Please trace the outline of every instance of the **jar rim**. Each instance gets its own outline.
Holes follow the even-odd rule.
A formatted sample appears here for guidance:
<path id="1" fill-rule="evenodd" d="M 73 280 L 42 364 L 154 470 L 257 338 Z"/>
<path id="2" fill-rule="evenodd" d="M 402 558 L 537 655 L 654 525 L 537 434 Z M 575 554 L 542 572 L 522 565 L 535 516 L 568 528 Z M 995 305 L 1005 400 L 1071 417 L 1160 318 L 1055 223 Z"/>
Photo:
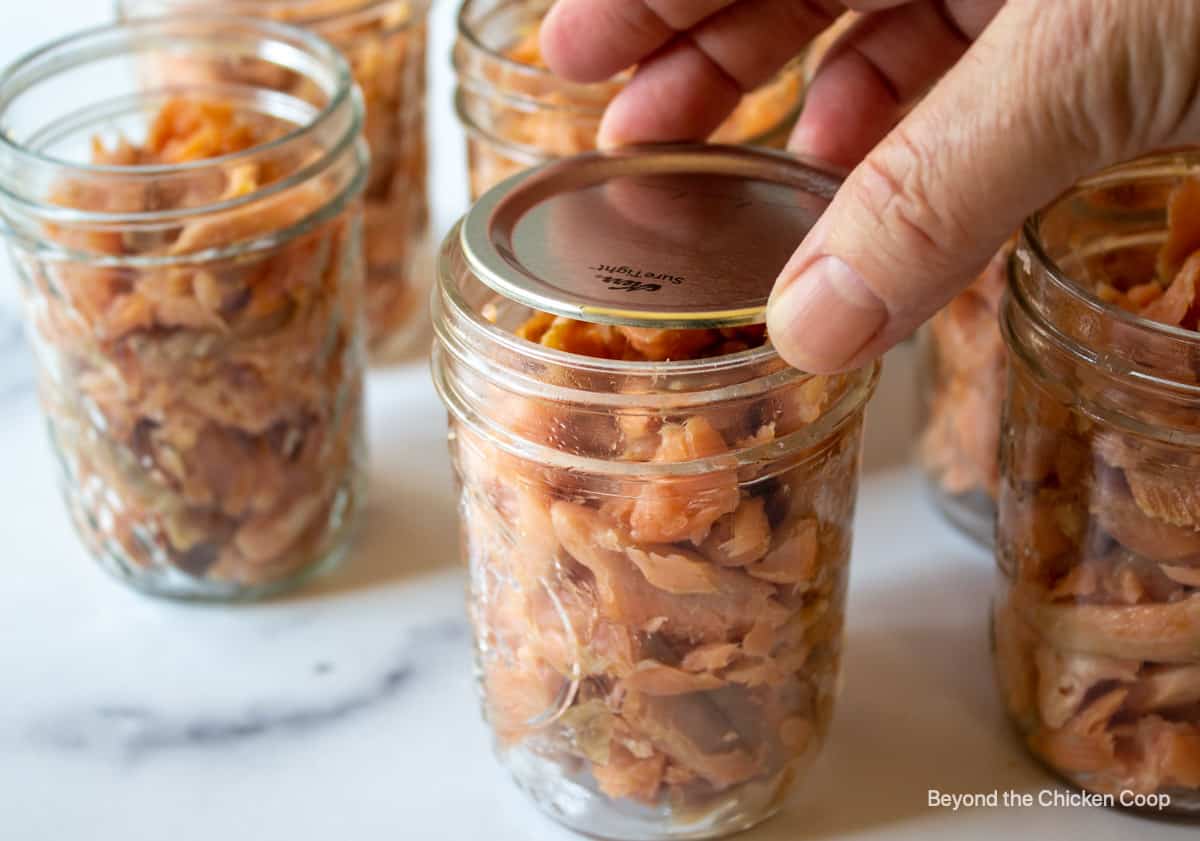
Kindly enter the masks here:
<path id="1" fill-rule="evenodd" d="M 1174 175 L 1194 173 L 1196 164 L 1200 162 L 1200 152 L 1187 155 L 1176 153 L 1163 153 L 1105 169 L 1098 173 L 1080 180 L 1077 184 L 1054 200 L 1051 204 L 1028 217 L 1022 225 L 1022 239 L 1060 292 L 1080 299 L 1089 309 L 1107 318 L 1111 318 L 1151 335 L 1160 335 L 1171 339 L 1200 342 L 1200 332 L 1153 320 L 1102 300 L 1084 285 L 1073 280 L 1068 272 L 1049 254 L 1040 232 L 1046 211 L 1086 190 L 1125 185 L 1137 179 L 1155 175 Z"/>
<path id="2" fill-rule="evenodd" d="M 336 141 L 328 145 L 318 161 L 272 185 L 274 192 L 289 188 L 339 156 L 356 140 L 362 124 L 362 105 L 347 61 L 330 43 L 305 29 L 276 22 L 205 13 L 163 18 L 149 18 L 92 27 L 62 37 L 27 52 L 0 73 L 0 121 L 16 99 L 57 74 L 102 59 L 127 53 L 189 33 L 201 40 L 214 38 L 231 30 L 297 50 L 330 71 L 331 88 L 326 102 L 314 110 L 312 119 L 267 142 L 233 153 L 177 164 L 119 165 L 76 162 L 39 151 L 15 140 L 8 131 L 0 131 L 0 153 L 9 157 L 15 170 L 39 169 L 61 178 L 99 176 L 144 181 L 190 175 L 277 152 L 338 125 L 334 122 L 349 109 L 350 116 Z M 217 203 L 184 209 L 123 212 L 90 211 L 51 205 L 0 178 L 0 193 L 6 198 L 64 221 L 80 222 L 125 223 L 158 221 L 228 210 L 268 195 L 265 190 Z M 212 31 L 195 33 L 194 27 L 211 26 Z"/>
<path id="3" fill-rule="evenodd" d="M 269 21 L 210 14 L 192 14 L 166 18 L 149 18 L 92 27 L 70 34 L 28 52 L 0 73 L 0 122 L 18 99 L 52 78 L 95 62 L 189 39 L 199 43 L 239 35 L 275 48 L 281 59 L 290 53 L 302 72 L 320 86 L 327 100 L 319 105 L 304 102 L 311 116 L 279 137 L 238 152 L 172 165 L 107 165 L 73 161 L 47 154 L 16 140 L 9 130 L 0 131 L 0 202 L 8 219 L 0 229 L 13 243 L 47 261 L 150 267 L 221 259 L 271 249 L 339 213 L 365 186 L 368 155 L 362 135 L 363 106 L 346 61 L 330 43 L 306 30 Z M 291 190 L 348 159 L 356 160 L 355 173 L 312 214 L 284 228 L 241 242 L 178 255 L 107 255 L 78 250 L 27 232 L 19 220 L 26 219 L 52 224 L 109 227 L 153 227 L 242 208 Z M 162 180 L 191 177 L 284 151 L 326 134 L 320 153 L 292 173 L 244 195 L 181 208 L 131 211 L 95 211 L 47 202 L 43 184 L 92 178 L 161 185 Z M 140 95 L 110 101 L 123 106 Z M 86 107 L 68 115 L 75 118 L 89 111 Z M 265 89 L 265 96 L 285 96 Z"/>
<path id="4" fill-rule="evenodd" d="M 585 100 L 604 96 L 611 100 L 628 81 L 631 75 L 626 70 L 606 80 L 590 83 L 571 82 L 556 75 L 548 69 L 516 60 L 499 49 L 488 46 L 480 39 L 468 17 L 481 0 L 462 0 L 455 17 L 456 41 L 451 52 L 451 62 L 457 78 L 455 93 L 456 108 L 460 120 L 468 130 L 492 140 L 496 137 L 466 116 L 461 104 L 464 91 L 495 98 L 524 111 L 547 111 L 596 117 L 602 116 L 608 100 L 596 104 L 567 101 L 552 102 L 519 92 L 499 89 L 491 80 L 480 80 L 465 72 L 466 64 L 460 54 L 463 46 L 500 64 L 508 71 L 532 80 L 553 85 L 562 92 L 579 91 Z M 778 120 L 754 135 L 738 142 L 753 145 L 762 144 L 795 121 L 803 107 L 804 93 L 803 87 L 796 102 Z M 799 73 L 803 86 L 809 81 L 802 65 L 809 51 L 806 46 L 760 87 L 766 87 L 781 80 L 789 72 Z"/>
<path id="5" fill-rule="evenodd" d="M 839 398 L 832 409 L 813 422 L 780 438 L 732 449 L 718 455 L 668 462 L 621 460 L 573 454 L 524 437 L 470 409 L 454 387 L 443 357 L 447 354 L 457 356 L 442 339 L 441 333 L 432 350 L 431 363 L 433 384 L 444 405 L 455 420 L 469 427 L 477 434 L 486 435 L 489 442 L 511 455 L 546 465 L 586 474 L 625 478 L 673 477 L 705 474 L 718 470 L 736 469 L 771 462 L 779 463 L 779 471 L 789 469 L 784 460 L 804 450 L 812 451 L 806 458 L 818 457 L 823 446 L 834 440 L 838 432 L 862 412 L 878 384 L 882 364 L 876 360 L 856 371 L 857 379 Z M 636 398 L 646 395 L 634 395 L 621 395 Z"/>
<path id="6" fill-rule="evenodd" d="M 334 22 L 348 15 L 364 14 L 402 3 L 410 8 L 411 12 L 400 26 L 389 28 L 386 32 L 402 31 L 416 25 L 429 8 L 433 0 L 348 0 L 344 9 L 291 18 L 274 22 L 303 27 L 317 26 Z M 220 0 L 222 13 L 240 17 L 271 20 L 270 14 L 276 11 L 313 4 L 320 0 Z M 173 9 L 195 9 L 196 0 L 114 0 L 118 14 L 141 18 L 147 16 L 143 10 L 148 7 L 156 16 Z"/>
<path id="7" fill-rule="evenodd" d="M 97 26 L 71 33 L 28 51 L 13 62 L 0 75 L 0 118 L 4 113 L 13 97 L 65 68 L 53 63 L 49 70 L 37 74 L 15 91 L 6 90 L 7 86 L 23 81 L 19 76 L 38 61 L 51 61 L 56 53 L 83 46 L 91 39 L 118 34 L 124 31 L 151 33 L 160 30 L 169 37 L 168 28 L 198 22 L 222 23 L 260 30 L 263 34 L 285 43 L 289 40 L 299 41 L 314 57 L 327 63 L 335 69 L 337 83 L 334 93 L 320 109 L 312 121 L 264 144 L 245 150 L 216 157 L 170 165 L 111 165 L 74 162 L 41 153 L 14 142 L 7 132 L 0 132 L 0 144 L 17 156 L 39 164 L 46 164 L 83 173 L 158 176 L 202 169 L 284 146 L 329 120 L 350 99 L 354 84 L 348 63 L 336 49 L 324 39 L 299 27 L 265 20 L 239 18 L 220 14 L 203 13 L 167 18 L 149 18 Z M 105 51 L 89 50 L 83 58 L 89 61 L 99 57 L 118 54 L 116 44 Z"/>
<path id="8" fill-rule="evenodd" d="M 505 156 L 526 166 L 535 166 L 552 159 L 552 157 L 541 154 L 529 147 L 512 142 L 487 131 L 466 112 L 463 102 L 464 92 L 463 87 L 456 87 L 454 94 L 454 105 L 455 113 L 468 139 L 473 139 L 497 147 L 502 150 Z"/>
<path id="9" fill-rule="evenodd" d="M 466 106 L 466 97 L 468 93 L 494 95 L 505 101 L 514 103 L 527 112 L 542 108 L 554 111 L 582 113 L 598 115 L 603 111 L 586 111 L 566 104 L 548 103 L 514 94 L 494 92 L 481 92 L 474 86 L 466 84 L 460 79 L 453 92 L 453 105 L 456 117 L 466 133 L 482 141 L 503 149 L 508 157 L 530 166 L 561 158 L 563 155 L 548 155 L 531 146 L 517 143 L 494 133 L 482 126 L 470 113 Z M 803 108 L 802 97 L 779 121 L 765 128 L 760 132 L 742 141 L 738 141 L 739 145 L 763 145 L 771 138 L 777 135 L 793 122 Z"/>
<path id="10" fill-rule="evenodd" d="M 1035 293 L 1033 265 L 1037 267 L 1037 278 L 1052 290 L 1051 294 L 1082 307 L 1084 312 L 1120 327 L 1128 337 L 1140 339 L 1146 348 L 1200 348 L 1200 332 L 1146 318 L 1102 299 L 1084 284 L 1073 279 L 1072 274 L 1055 259 L 1041 233 L 1048 214 L 1062 204 L 1092 190 L 1129 186 L 1153 178 L 1170 178 L 1195 175 L 1200 164 L 1199 149 L 1166 151 L 1114 166 L 1082 179 L 1048 205 L 1026 219 L 1021 228 L 1020 242 L 1009 261 L 1007 287 L 1011 302 L 1035 325 L 1039 332 L 1065 352 L 1088 361 L 1091 365 L 1113 377 L 1176 393 L 1190 400 L 1200 396 L 1200 385 L 1150 359 L 1107 351 L 1067 328 L 1048 311 L 1044 293 Z M 1018 340 L 1007 315 L 1002 319 L 1008 346 L 1027 357 L 1026 350 Z"/>
<path id="11" fill-rule="evenodd" d="M 516 60 L 501 50 L 490 47 L 479 38 L 469 17 L 475 10 L 480 0 L 464 0 L 460 4 L 455 17 L 456 35 L 460 42 L 502 64 L 507 68 L 528 77 L 548 80 L 565 88 L 592 91 L 602 90 L 606 86 L 615 86 L 617 78 L 595 83 L 574 83 L 557 76 L 548 69 Z M 454 50 L 452 57 L 456 70 L 462 71 L 457 56 L 458 51 Z M 558 106 L 568 110 L 587 110 L 566 106 Z"/>

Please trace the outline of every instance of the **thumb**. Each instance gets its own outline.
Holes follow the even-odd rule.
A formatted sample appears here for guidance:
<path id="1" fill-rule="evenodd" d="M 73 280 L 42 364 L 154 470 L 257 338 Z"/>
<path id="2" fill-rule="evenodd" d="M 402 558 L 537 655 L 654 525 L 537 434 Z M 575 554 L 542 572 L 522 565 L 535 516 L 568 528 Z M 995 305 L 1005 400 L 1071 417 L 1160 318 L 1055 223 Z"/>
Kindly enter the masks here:
<path id="1" fill-rule="evenodd" d="M 857 167 L 779 276 L 768 310 L 768 330 L 781 356 L 799 368 L 820 373 L 857 368 L 901 340 L 969 283 L 1025 217 L 1090 172 L 1172 142 L 1200 137 L 1188 122 L 1200 105 L 1191 101 L 1200 73 L 1187 45 L 1200 36 L 1200 14 L 1191 0 L 1169 0 L 1151 5 L 1115 0 L 1063 0 L 1055 3 L 1009 0 L 965 56 Z"/>

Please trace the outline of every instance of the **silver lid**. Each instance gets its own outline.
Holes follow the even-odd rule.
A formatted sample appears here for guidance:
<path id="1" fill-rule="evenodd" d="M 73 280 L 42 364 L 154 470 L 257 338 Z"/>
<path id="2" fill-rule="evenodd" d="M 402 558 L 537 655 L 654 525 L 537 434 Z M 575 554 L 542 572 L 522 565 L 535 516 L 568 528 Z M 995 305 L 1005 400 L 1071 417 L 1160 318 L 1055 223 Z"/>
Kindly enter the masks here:
<path id="1" fill-rule="evenodd" d="M 726 327 L 763 322 L 771 286 L 790 255 L 827 206 L 840 183 L 839 178 L 776 151 L 690 144 L 634 147 L 611 152 L 590 153 L 545 164 L 512 177 L 487 192 L 466 215 L 461 231 L 461 247 L 472 273 L 497 292 L 528 307 L 585 321 L 648 327 Z"/>

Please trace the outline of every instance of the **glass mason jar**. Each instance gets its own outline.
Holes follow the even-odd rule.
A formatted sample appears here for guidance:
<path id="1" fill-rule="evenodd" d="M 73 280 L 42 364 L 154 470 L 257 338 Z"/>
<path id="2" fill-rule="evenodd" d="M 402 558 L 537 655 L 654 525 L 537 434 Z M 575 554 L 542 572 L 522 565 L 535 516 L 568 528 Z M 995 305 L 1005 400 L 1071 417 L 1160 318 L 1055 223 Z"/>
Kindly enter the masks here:
<path id="1" fill-rule="evenodd" d="M 361 106 L 345 61 L 323 41 L 302 31 L 266 22 L 187 16 L 94 29 L 56 42 L 17 61 L 0 80 L 0 205 L 27 308 L 29 333 L 40 367 L 40 391 L 67 504 L 83 541 L 104 568 L 135 587 L 158 595 L 200 599 L 250 598 L 278 590 L 339 556 L 346 546 L 361 490 L 363 380 L 361 207 L 367 152 L 361 138 Z M 162 63 L 218 54 L 265 74 L 292 72 L 306 78 L 303 96 L 158 76 Z"/>
<path id="2" fill-rule="evenodd" d="M 366 304 L 369 354 L 374 362 L 387 363 L 406 353 L 426 333 L 426 307 L 433 273 L 427 188 L 426 81 L 427 23 L 429 0 L 115 0 L 122 18 L 158 16 L 194 10 L 282 21 L 314 31 L 338 47 L 348 61 L 365 103 L 364 134 L 372 156 L 365 194 L 364 245 L 367 269 Z M 277 66 L 266 74 L 261 67 L 223 55 L 215 58 L 196 54 L 184 61 L 176 57 L 166 69 L 174 79 L 248 83 L 294 94 L 308 84 L 304 76 Z"/>
<path id="3" fill-rule="evenodd" d="M 499 758 L 534 801 L 555 819 L 581 832 L 616 839 L 707 838 L 749 827 L 776 812 L 819 751 L 828 729 L 837 687 L 864 406 L 878 378 L 878 365 L 828 378 L 788 368 L 756 328 L 663 330 L 586 323 L 538 312 L 485 284 L 472 219 L 503 220 L 507 214 L 486 204 L 509 183 L 487 196 L 445 242 L 434 300 L 434 380 L 448 410 L 482 701 Z M 569 227 L 557 253 L 553 234 L 521 240 L 521 227 L 502 251 L 566 273 L 579 251 L 612 255 L 635 279 L 601 278 L 620 289 L 610 300 L 667 305 L 664 298 L 631 298 L 639 292 L 666 295 L 638 265 L 666 265 L 704 231 L 702 217 L 681 209 L 664 228 L 652 202 L 684 199 L 669 178 L 639 193 L 636 179 L 616 179 L 584 198 L 555 205 L 549 172 L 577 186 L 580 160 L 625 163 L 622 155 L 575 158 L 532 173 L 506 197 L 537 225 L 556 218 Z M 717 199 L 728 184 L 715 181 L 689 198 Z M 717 207 L 710 219 L 731 220 L 728 208 Z M 630 241 L 650 262 L 631 261 Z M 604 233 L 609 222 L 622 225 L 611 239 Z M 640 158 L 629 169 L 646 172 Z"/>
<path id="4" fill-rule="evenodd" d="M 626 82 L 622 77 L 598 84 L 573 84 L 553 75 L 542 64 L 537 44 L 537 29 L 553 0 L 464 0 L 459 10 L 453 60 L 457 78 L 454 107 L 466 132 L 469 187 L 473 199 L 514 173 L 550 159 L 592 150 L 604 108 Z M 783 149 L 802 103 L 804 71 L 800 57 L 760 89 L 744 97 L 742 103 L 710 139 L 719 143 L 745 143 Z"/>
<path id="5" fill-rule="evenodd" d="M 955 298 L 918 331 L 917 374 L 922 416 L 918 455 L 936 505 L 950 522 L 983 546 L 992 546 L 995 527 L 995 499 L 999 475 L 1000 418 L 1007 373 L 1007 360 L 999 325 L 999 311 L 1007 276 L 1007 264 L 1013 248 L 1009 243 L 995 256 L 974 284 Z"/>
<path id="6" fill-rule="evenodd" d="M 1087 180 L 1026 223 L 1016 252 L 1002 326 L 1011 364 L 1004 410 L 996 553 L 1002 581 L 992 616 L 998 675 L 1007 707 L 1034 756 L 1071 784 L 1112 799 L 1113 804 L 1160 811 L 1165 796 L 1173 813 L 1200 815 L 1200 351 L 1197 237 L 1200 157 L 1191 152 L 1136 161 Z"/>

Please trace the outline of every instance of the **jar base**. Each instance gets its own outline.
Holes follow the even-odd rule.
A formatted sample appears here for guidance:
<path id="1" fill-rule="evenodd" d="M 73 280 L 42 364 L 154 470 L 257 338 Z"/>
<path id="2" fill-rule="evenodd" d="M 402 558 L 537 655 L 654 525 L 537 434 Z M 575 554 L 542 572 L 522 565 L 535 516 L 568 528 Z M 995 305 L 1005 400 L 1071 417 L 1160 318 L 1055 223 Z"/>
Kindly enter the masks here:
<path id="1" fill-rule="evenodd" d="M 1155 796 L 1164 796 L 1170 798 L 1170 804 L 1164 808 L 1157 808 L 1149 805 L 1123 804 L 1118 797 L 1117 802 L 1109 807 L 1114 811 L 1149 820 L 1190 825 L 1200 824 L 1200 792 L 1192 790 L 1158 792 Z M 1102 794 L 1091 789 L 1085 784 L 1073 778 L 1067 773 L 1055 767 L 1036 753 L 1027 749 L 1034 761 L 1064 786 L 1074 792 L 1092 795 Z M 1014 728 L 1019 738 L 1023 738 L 1020 727 L 1014 723 Z M 1126 793 L 1133 797 L 1133 793 Z"/>
<path id="2" fill-rule="evenodd" d="M 313 562 L 289 576 L 259 585 L 248 586 L 232 582 L 211 582 L 198 587 L 195 579 L 183 574 L 162 574 L 151 577 L 131 573 L 127 567 L 107 553 L 97 556 L 100 565 L 109 575 L 142 594 L 170 601 L 201 603 L 235 603 L 259 601 L 282 595 L 299 587 L 314 578 L 328 573 L 339 566 L 349 551 L 350 541 L 346 540 Z"/>
<path id="3" fill-rule="evenodd" d="M 1095 806 L 1155 821 L 1191 825 L 1200 820 L 1200 789 L 1164 789 L 1151 796 L 1171 798 L 1168 803 L 1144 800 L 1147 795 L 1138 795 L 1131 791 L 1114 793 L 1111 783 L 1103 787 L 1090 785 L 1083 775 L 1075 775 L 1057 766 L 1035 748 L 1036 740 L 1032 738 L 1037 726 L 1028 719 L 1022 719 L 1009 710 L 1007 719 L 1012 736 L 1023 749 L 1026 755 L 1062 786 L 1077 794 L 1095 798 L 1104 797 L 1114 798 L 1112 802 L 1094 803 Z M 1000 693 L 1005 698 L 1008 691 L 1003 680 L 1003 670 L 996 659 L 998 631 L 996 609 L 989 610 L 989 632 Z M 1122 794 L 1128 801 L 1122 800 Z"/>
<path id="4" fill-rule="evenodd" d="M 75 521 L 77 532 L 84 545 L 100 567 L 113 578 L 144 595 L 171 601 L 202 603 L 237 603 L 258 601 L 278 596 L 297 588 L 314 578 L 328 573 L 339 566 L 349 552 L 359 525 L 363 488 L 356 487 L 349 490 L 336 526 L 327 537 L 329 548 L 292 573 L 259 584 L 249 585 L 234 581 L 201 579 L 170 567 L 148 570 L 144 567 L 130 562 L 118 551 L 99 545 L 93 540 L 94 530 L 86 526 L 86 516 L 74 502 L 69 491 L 64 494 L 68 510 Z"/>
<path id="5" fill-rule="evenodd" d="M 761 783 L 744 785 L 729 793 L 727 799 L 719 805 L 688 815 L 670 805 L 650 806 L 626 799 L 614 800 L 596 791 L 594 780 L 585 772 L 571 774 L 562 764 L 527 750 L 517 749 L 504 752 L 501 758 L 517 785 L 545 815 L 562 825 L 584 835 L 609 841 L 676 841 L 721 838 L 745 831 L 774 817 L 786 802 L 795 773 L 786 770 Z"/>

